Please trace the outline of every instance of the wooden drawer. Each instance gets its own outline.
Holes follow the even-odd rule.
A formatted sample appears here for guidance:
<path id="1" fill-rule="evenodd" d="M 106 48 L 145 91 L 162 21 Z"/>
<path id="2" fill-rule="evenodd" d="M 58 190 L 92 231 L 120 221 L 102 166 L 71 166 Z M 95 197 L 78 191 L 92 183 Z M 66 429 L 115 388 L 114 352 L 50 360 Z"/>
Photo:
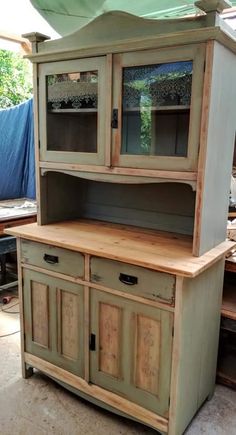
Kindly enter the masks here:
<path id="1" fill-rule="evenodd" d="M 110 288 L 122 291 L 127 292 L 153 300 L 161 300 L 167 303 L 174 303 L 175 281 L 175 276 L 165 273 L 154 271 L 140 267 L 111 260 L 94 257 L 92 257 L 90 266 L 91 268 L 91 282 Z"/>
<path id="2" fill-rule="evenodd" d="M 84 256 L 80 253 L 61 248 L 56 247 L 45 244 L 34 242 L 26 240 L 21 240 L 21 261 L 24 263 L 37 266 L 41 268 L 57 272 L 71 276 L 80 278 L 84 278 Z"/>

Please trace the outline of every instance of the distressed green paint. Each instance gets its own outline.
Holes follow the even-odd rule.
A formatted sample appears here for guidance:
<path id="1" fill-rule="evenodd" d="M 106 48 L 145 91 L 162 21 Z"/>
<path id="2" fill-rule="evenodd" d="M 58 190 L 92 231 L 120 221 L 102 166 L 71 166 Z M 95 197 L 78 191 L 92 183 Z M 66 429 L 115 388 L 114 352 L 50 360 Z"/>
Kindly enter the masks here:
<path id="1" fill-rule="evenodd" d="M 175 287 L 175 276 L 168 274 L 149 270 L 140 267 L 111 260 L 104 259 L 96 257 L 91 257 L 91 282 L 92 282 L 111 288 L 129 293 L 134 295 L 143 297 L 152 300 L 163 300 L 164 302 L 173 303 Z M 136 285 L 127 285 L 120 281 L 120 275 L 121 273 L 136 277 L 138 281 Z"/>
<path id="2" fill-rule="evenodd" d="M 150 306 L 143 306 L 142 304 L 119 297 L 91 289 L 91 333 L 96 334 L 96 351 L 90 351 L 91 361 L 91 381 L 96 384 L 108 390 L 115 392 L 128 399 L 162 416 L 166 416 L 169 408 L 170 380 L 171 364 L 172 342 L 172 334 L 173 314 Z M 159 322 L 161 332 L 160 343 L 155 344 L 160 347 L 158 390 L 158 394 L 152 394 L 136 386 L 134 380 L 135 361 L 134 348 L 134 341 L 133 320 L 137 315 L 141 315 Z M 121 369 L 119 378 L 115 378 L 99 370 L 99 350 L 100 346 L 99 339 L 99 304 L 102 303 L 118 307 L 122 310 L 121 340 L 120 347 Z"/>
<path id="3" fill-rule="evenodd" d="M 23 269 L 24 284 L 23 287 L 24 314 L 25 330 L 25 347 L 26 351 L 62 368 L 82 377 L 84 373 L 84 332 L 83 325 L 84 321 L 83 310 L 83 301 L 84 297 L 83 292 L 83 287 L 60 279 L 53 278 L 45 274 Z M 78 297 L 79 313 L 79 339 L 76 345 L 78 348 L 78 359 L 74 360 L 66 357 L 61 354 L 58 344 L 60 321 L 59 317 L 60 315 L 58 307 L 57 294 L 59 290 L 72 293 Z M 36 282 L 48 286 L 49 296 L 49 348 L 42 347 L 33 341 L 32 334 L 32 312 L 31 289 L 31 282 Z"/>
<path id="4" fill-rule="evenodd" d="M 84 256 L 76 251 L 76 253 L 72 251 L 50 245 L 43 244 L 26 240 L 21 240 L 21 254 L 23 263 L 34 265 L 40 267 L 44 269 L 49 270 L 74 277 L 83 278 L 84 274 Z M 44 254 L 58 257 L 58 263 L 52 264 L 49 263 L 44 260 Z"/>

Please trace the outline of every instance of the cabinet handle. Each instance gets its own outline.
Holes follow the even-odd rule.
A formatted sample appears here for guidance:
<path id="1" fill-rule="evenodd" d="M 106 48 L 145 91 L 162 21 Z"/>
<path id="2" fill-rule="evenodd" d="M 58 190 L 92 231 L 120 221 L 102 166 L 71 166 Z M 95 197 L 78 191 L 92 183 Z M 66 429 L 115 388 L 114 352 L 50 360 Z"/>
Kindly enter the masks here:
<path id="1" fill-rule="evenodd" d="M 112 113 L 112 117 L 111 126 L 113 129 L 117 129 L 118 127 L 118 109 L 113 109 Z"/>
<path id="2" fill-rule="evenodd" d="M 120 273 L 119 278 L 120 281 L 124 284 L 129 285 L 133 285 L 138 284 L 138 278 L 134 276 L 129 275 L 122 273 Z"/>
<path id="3" fill-rule="evenodd" d="M 48 255 L 50 254 L 44 254 L 44 258 L 43 256 L 44 261 L 50 264 L 55 264 L 59 263 L 59 259 L 58 256 Z"/>
<path id="4" fill-rule="evenodd" d="M 95 351 L 96 349 L 96 335 L 92 333 L 90 335 L 90 340 L 89 347 L 90 351 Z"/>

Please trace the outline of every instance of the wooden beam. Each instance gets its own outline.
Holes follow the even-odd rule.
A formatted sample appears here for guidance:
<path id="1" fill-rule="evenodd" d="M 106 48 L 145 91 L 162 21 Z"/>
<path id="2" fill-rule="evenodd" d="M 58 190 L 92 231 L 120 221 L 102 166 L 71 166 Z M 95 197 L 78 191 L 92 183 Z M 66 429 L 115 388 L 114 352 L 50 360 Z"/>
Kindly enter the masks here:
<path id="1" fill-rule="evenodd" d="M 18 43 L 21 47 L 22 50 L 24 54 L 31 54 L 31 45 L 28 40 L 18 35 L 5 32 L 0 30 L 0 39 L 6 40 L 14 43 Z"/>

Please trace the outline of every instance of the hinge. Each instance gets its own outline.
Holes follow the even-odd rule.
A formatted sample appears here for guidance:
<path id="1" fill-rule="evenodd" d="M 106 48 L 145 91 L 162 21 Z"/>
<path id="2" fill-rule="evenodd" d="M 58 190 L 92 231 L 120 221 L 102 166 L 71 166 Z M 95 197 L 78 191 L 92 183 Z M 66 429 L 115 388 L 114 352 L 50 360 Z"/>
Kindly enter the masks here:
<path id="1" fill-rule="evenodd" d="M 204 61 L 203 70 L 205 74 L 206 66 L 206 62 Z"/>
<path id="2" fill-rule="evenodd" d="M 174 335 L 174 326 L 172 326 L 172 338 Z"/>
<path id="3" fill-rule="evenodd" d="M 39 88 L 39 77 L 37 75 L 37 85 Z"/>
<path id="4" fill-rule="evenodd" d="M 40 141 L 39 139 L 38 144 L 39 148 L 39 150 L 41 146 Z"/>

